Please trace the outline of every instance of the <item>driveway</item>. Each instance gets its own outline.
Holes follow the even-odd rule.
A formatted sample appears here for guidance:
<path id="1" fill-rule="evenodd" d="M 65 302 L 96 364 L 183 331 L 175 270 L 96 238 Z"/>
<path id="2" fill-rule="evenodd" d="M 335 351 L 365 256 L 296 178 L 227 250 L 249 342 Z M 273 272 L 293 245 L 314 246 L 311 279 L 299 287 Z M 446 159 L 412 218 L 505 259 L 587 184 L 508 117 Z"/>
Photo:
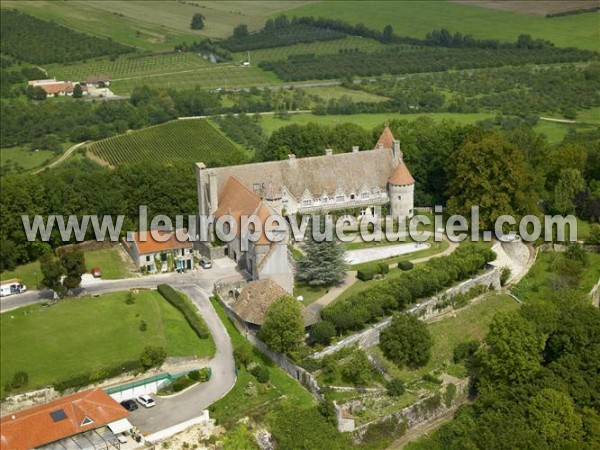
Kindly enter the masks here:
<path id="1" fill-rule="evenodd" d="M 209 300 L 210 292 L 196 285 L 181 285 L 176 287 L 191 298 L 208 326 L 216 345 L 216 355 L 208 364 L 212 371 L 212 376 L 209 382 L 197 385 L 175 396 L 164 398 L 153 396 L 156 402 L 156 406 L 150 409 L 140 408 L 130 414 L 128 420 L 144 434 L 150 434 L 192 419 L 202 415 L 203 410 L 222 397 L 234 386 L 236 378 L 232 344 L 225 328 Z"/>

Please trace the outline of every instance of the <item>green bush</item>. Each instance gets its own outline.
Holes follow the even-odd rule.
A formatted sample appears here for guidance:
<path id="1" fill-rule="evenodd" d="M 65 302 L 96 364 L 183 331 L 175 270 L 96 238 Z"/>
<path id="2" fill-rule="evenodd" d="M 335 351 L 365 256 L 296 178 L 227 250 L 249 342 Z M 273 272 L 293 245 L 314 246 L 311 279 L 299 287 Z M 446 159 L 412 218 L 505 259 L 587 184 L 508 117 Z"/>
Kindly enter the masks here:
<path id="1" fill-rule="evenodd" d="M 389 265 L 386 263 L 383 262 L 378 264 L 378 270 L 380 274 L 384 275 L 388 273 L 389 273 Z"/>
<path id="2" fill-rule="evenodd" d="M 164 347 L 146 346 L 140 357 L 140 361 L 142 365 L 146 370 L 152 367 L 159 367 L 163 364 L 166 359 L 166 351 Z"/>
<path id="3" fill-rule="evenodd" d="M 501 286 L 504 286 L 510 277 L 512 272 L 510 268 L 511 267 L 505 266 L 501 268 L 500 282 Z"/>
<path id="4" fill-rule="evenodd" d="M 5 386 L 5 391 L 9 391 L 12 389 L 18 389 L 27 386 L 29 379 L 27 372 L 23 371 L 18 371 L 13 374 L 11 381 L 7 382 Z"/>
<path id="5" fill-rule="evenodd" d="M 247 367 L 251 360 L 252 356 L 250 349 L 246 345 L 242 345 L 235 348 L 233 353 L 235 362 L 238 367 Z"/>
<path id="6" fill-rule="evenodd" d="M 187 376 L 182 376 L 182 377 L 175 379 L 171 384 L 171 390 L 174 392 L 179 392 L 194 384 L 195 381 L 190 378 Z"/>
<path id="7" fill-rule="evenodd" d="M 408 261 L 401 261 L 399 262 L 398 263 L 398 268 L 404 271 L 407 271 L 413 269 L 414 265 L 412 262 Z"/>
<path id="8" fill-rule="evenodd" d="M 375 274 L 375 270 L 374 269 L 369 267 L 370 268 L 365 268 L 357 271 L 357 278 L 363 281 L 368 281 L 373 279 Z"/>
<path id="9" fill-rule="evenodd" d="M 479 341 L 475 340 L 471 340 L 469 341 L 460 343 L 454 348 L 453 353 L 453 362 L 458 363 L 469 362 L 475 353 L 478 349 L 480 345 Z"/>
<path id="10" fill-rule="evenodd" d="M 73 388 L 78 388 L 86 386 L 91 384 L 91 377 L 89 373 L 82 373 L 61 381 L 54 383 L 54 387 L 57 391 L 62 392 L 68 389 Z"/>
<path id="11" fill-rule="evenodd" d="M 457 390 L 456 386 L 452 383 L 451 383 L 447 385 L 446 390 L 444 394 L 444 403 L 446 407 L 450 407 L 455 399 Z"/>
<path id="12" fill-rule="evenodd" d="M 170 303 L 180 311 L 181 311 L 188 323 L 200 339 L 205 339 L 209 338 L 210 334 L 204 322 L 192 305 L 187 302 L 185 298 L 170 286 L 165 284 L 162 284 L 157 287 L 159 293 Z"/>
<path id="13" fill-rule="evenodd" d="M 267 367 L 259 365 L 257 365 L 251 370 L 251 374 L 256 378 L 258 382 L 262 384 L 266 384 L 269 381 L 270 377 L 269 371 Z"/>
<path id="14" fill-rule="evenodd" d="M 331 322 L 325 321 L 320 321 L 313 325 L 310 330 L 310 339 L 314 344 L 328 345 L 331 343 L 331 339 L 336 335 L 336 331 L 335 327 Z"/>
<path id="15" fill-rule="evenodd" d="M 426 373 L 426 374 L 422 376 L 422 380 L 436 384 L 438 384 L 438 385 L 442 383 L 442 381 L 436 377 L 436 376 L 431 373 Z"/>
<path id="16" fill-rule="evenodd" d="M 405 392 L 405 386 L 404 382 L 400 379 L 399 378 L 395 378 L 386 383 L 386 387 L 388 395 L 392 397 L 397 397 L 403 395 Z"/>

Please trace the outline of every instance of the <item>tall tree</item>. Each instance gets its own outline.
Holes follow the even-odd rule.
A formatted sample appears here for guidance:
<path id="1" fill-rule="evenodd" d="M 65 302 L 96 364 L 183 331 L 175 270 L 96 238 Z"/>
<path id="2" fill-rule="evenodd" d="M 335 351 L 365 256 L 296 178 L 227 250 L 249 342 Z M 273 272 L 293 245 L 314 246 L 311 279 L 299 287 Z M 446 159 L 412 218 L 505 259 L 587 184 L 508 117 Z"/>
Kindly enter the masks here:
<path id="1" fill-rule="evenodd" d="M 425 324 L 419 320 L 417 316 L 410 314 L 398 314 L 393 318 L 389 327 L 381 331 L 380 338 L 380 346 L 385 356 L 392 361 L 399 367 L 407 366 L 411 368 L 421 367 L 429 361 L 433 342 L 430 334 Z"/>
<path id="2" fill-rule="evenodd" d="M 43 276 L 42 285 L 58 293 L 62 293 L 63 289 L 61 282 L 61 277 L 65 274 L 60 260 L 52 253 L 46 253 L 40 257 L 40 268 Z"/>
<path id="3" fill-rule="evenodd" d="M 382 38 L 382 42 L 387 43 L 391 42 L 393 38 L 393 30 L 392 26 L 388 24 L 384 28 Z"/>
<path id="4" fill-rule="evenodd" d="M 304 337 L 304 324 L 300 305 L 298 301 L 289 296 L 284 296 L 269 306 L 265 314 L 265 320 L 259 332 L 259 337 L 271 348 L 276 351 L 283 353 L 290 353 L 299 348 L 302 344 Z"/>
<path id="5" fill-rule="evenodd" d="M 205 17 L 200 13 L 195 13 L 192 18 L 190 28 L 194 30 L 200 30 L 204 28 L 204 21 Z"/>
<path id="6" fill-rule="evenodd" d="M 86 271 L 84 253 L 78 248 L 73 248 L 62 252 L 60 255 L 60 260 L 66 276 L 63 282 L 64 287 L 69 290 L 76 288 L 81 284 L 81 277 Z"/>
<path id="7" fill-rule="evenodd" d="M 450 162 L 448 181 L 450 194 L 447 206 L 451 212 L 469 217 L 471 206 L 479 206 L 480 223 L 481 229 L 493 229 L 496 219 L 502 215 L 511 215 L 518 221 L 521 216 L 538 213 L 537 201 L 538 197 L 535 180 L 522 152 L 514 145 L 505 140 L 501 135 L 494 133 L 474 136 L 460 147 Z"/>
<path id="8" fill-rule="evenodd" d="M 585 190 L 585 181 L 581 173 L 578 169 L 569 168 L 561 170 L 559 178 L 554 190 L 553 208 L 557 213 L 565 215 L 568 214 L 573 214 L 575 211 L 575 206 L 574 201 L 576 196 Z"/>
<path id="9" fill-rule="evenodd" d="M 73 88 L 73 98 L 82 98 L 83 94 L 83 92 L 82 88 L 80 84 L 75 84 L 75 86 Z"/>
<path id="10" fill-rule="evenodd" d="M 236 38 L 242 38 L 248 36 L 249 32 L 248 33 L 248 28 L 246 24 L 240 24 L 233 29 L 233 37 Z"/>
<path id="11" fill-rule="evenodd" d="M 296 276 L 298 280 L 314 286 L 326 286 L 338 283 L 344 280 L 345 276 L 345 271 L 344 250 L 340 242 L 335 239 L 318 242 L 313 239 L 310 230 L 307 230 L 307 237 L 303 245 L 304 257 L 298 262 Z"/>

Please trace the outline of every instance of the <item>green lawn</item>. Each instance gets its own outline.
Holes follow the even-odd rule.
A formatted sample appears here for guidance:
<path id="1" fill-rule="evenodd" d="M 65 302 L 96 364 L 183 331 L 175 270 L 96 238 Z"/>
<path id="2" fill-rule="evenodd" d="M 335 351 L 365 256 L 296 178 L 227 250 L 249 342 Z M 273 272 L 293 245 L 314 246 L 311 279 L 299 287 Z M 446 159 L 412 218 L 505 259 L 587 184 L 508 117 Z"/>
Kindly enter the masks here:
<path id="1" fill-rule="evenodd" d="M 353 101 L 357 102 L 361 101 L 366 102 L 380 102 L 388 100 L 388 98 L 360 90 L 347 89 L 341 86 L 327 86 L 323 87 L 307 88 L 302 89 L 309 95 L 317 95 L 327 101 L 331 99 L 338 99 L 343 96 L 350 97 Z"/>
<path id="2" fill-rule="evenodd" d="M 59 156 L 54 151 L 46 150 L 31 151 L 29 144 L 22 146 L 0 148 L 0 165 L 3 172 L 18 173 L 35 169 L 48 164 Z M 67 147 L 71 145 L 72 144 L 68 144 Z"/>
<path id="3" fill-rule="evenodd" d="M 582 14 L 553 18 L 545 18 L 540 16 L 503 11 L 445 1 L 404 0 L 405 1 L 370 1 L 320 2 L 302 6 L 287 12 L 288 15 L 323 17 L 329 17 L 348 21 L 354 24 L 360 23 L 381 30 L 390 23 L 397 34 L 418 37 L 423 37 L 434 29 L 446 28 L 452 32 L 460 32 L 464 35 L 470 34 L 477 38 L 491 38 L 506 41 L 515 41 L 519 34 L 527 33 L 536 38 L 548 39 L 557 46 L 564 47 L 572 46 L 593 50 L 599 50 L 600 29 L 598 25 L 600 18 L 600 12 Z"/>
<path id="4" fill-rule="evenodd" d="M 184 356 L 213 357 L 215 349 L 212 339 L 200 340 L 186 322 L 182 314 L 155 291 L 142 291 L 135 295 L 134 305 L 125 304 L 126 292 L 109 293 L 97 298 L 86 297 L 61 300 L 58 304 L 50 307 L 35 305 L 12 311 L 1 315 L 0 389 L 4 388 L 5 383 L 16 371 L 23 370 L 29 374 L 29 389 L 44 386 L 80 373 L 115 366 L 125 361 L 137 359 L 146 345 L 164 346 L 169 356 Z M 143 332 L 138 328 L 142 320 L 147 323 L 147 330 Z"/>
<path id="5" fill-rule="evenodd" d="M 104 249 L 86 252 L 85 254 L 86 266 L 89 272 L 93 268 L 97 267 L 101 269 L 103 279 L 120 279 L 127 278 L 128 274 L 126 263 L 121 256 L 121 250 L 117 247 L 112 247 Z"/>
<path id="6" fill-rule="evenodd" d="M 332 287 L 315 286 L 311 286 L 303 282 L 296 281 L 294 287 L 294 297 L 303 296 L 303 305 L 307 306 L 315 302 L 329 291 Z"/>
<path id="7" fill-rule="evenodd" d="M 552 270 L 553 262 L 558 258 L 563 258 L 564 254 L 549 252 L 539 252 L 535 263 L 527 274 L 512 291 L 523 301 L 530 301 L 538 299 L 545 299 L 557 289 L 552 285 L 556 277 Z M 588 263 L 581 275 L 577 288 L 583 295 L 588 294 L 600 278 L 600 254 L 592 253 L 587 254 Z"/>
<path id="8" fill-rule="evenodd" d="M 489 324 L 496 313 L 517 309 L 519 305 L 514 299 L 502 294 L 490 294 L 476 303 L 468 306 L 438 321 L 430 323 L 427 326 L 433 338 L 432 356 L 428 364 L 418 370 L 399 369 L 392 363 L 386 360 L 379 348 L 374 350 L 382 360 L 386 361 L 391 374 L 400 377 L 406 382 L 413 381 L 432 371 L 439 369 L 445 366 L 452 372 L 458 374 L 460 368 L 454 366 L 451 362 L 454 348 L 460 343 L 475 339 L 481 340 L 485 337 Z"/>
<path id="9" fill-rule="evenodd" d="M 446 120 L 453 120 L 461 124 L 470 124 L 488 118 L 493 118 L 493 114 L 479 113 L 468 114 L 452 113 L 408 114 L 383 113 L 369 114 L 341 115 L 315 115 L 308 113 L 292 114 L 289 119 L 282 119 L 267 115 L 263 116 L 259 123 L 267 135 L 284 126 L 294 123 L 302 125 L 313 122 L 328 125 L 334 125 L 342 123 L 352 123 L 357 124 L 365 128 L 370 129 L 387 121 L 398 119 L 415 120 L 419 117 L 424 116 L 430 117 L 437 121 Z"/>
<path id="10" fill-rule="evenodd" d="M 230 336 L 234 349 L 241 346 L 247 347 L 253 354 L 253 360 L 268 367 L 270 374 L 270 385 L 260 385 L 253 376 L 242 367 L 238 371 L 238 377 L 234 386 L 228 394 L 210 407 L 211 417 L 215 418 L 219 424 L 228 426 L 234 424 L 241 418 L 270 403 L 284 398 L 292 404 L 302 408 L 309 408 L 315 405 L 315 401 L 311 394 L 298 383 L 275 365 L 265 356 L 254 348 L 237 330 L 218 301 L 213 298 L 211 302 Z M 249 396 L 245 394 L 246 388 L 249 382 L 257 386 L 257 396 Z"/>
<path id="11" fill-rule="evenodd" d="M 38 283 L 41 282 L 42 276 L 39 261 L 34 262 L 19 266 L 11 271 L 5 271 L 0 274 L 0 279 L 3 281 L 16 278 L 20 280 L 21 283 L 26 285 L 30 289 L 36 289 Z"/>

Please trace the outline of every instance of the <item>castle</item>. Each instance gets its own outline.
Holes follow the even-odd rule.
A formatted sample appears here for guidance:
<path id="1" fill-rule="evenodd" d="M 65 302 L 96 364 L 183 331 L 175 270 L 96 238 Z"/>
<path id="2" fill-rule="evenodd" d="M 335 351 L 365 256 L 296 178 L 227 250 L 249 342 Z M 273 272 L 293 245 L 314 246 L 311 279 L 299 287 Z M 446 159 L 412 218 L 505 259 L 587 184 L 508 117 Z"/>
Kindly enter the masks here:
<path id="1" fill-rule="evenodd" d="M 334 153 L 327 148 L 324 155 L 304 158 L 290 154 L 287 160 L 266 162 L 218 168 L 208 168 L 202 163 L 196 163 L 199 214 L 207 216 L 212 214 L 217 218 L 227 214 L 239 223 L 241 217 L 255 215 L 262 219 L 272 214 L 288 215 L 326 213 L 337 210 L 357 210 L 361 215 L 372 214 L 376 206 L 389 205 L 390 215 L 397 218 L 413 217 L 415 181 L 404 162 L 399 140 L 395 139 L 387 125 L 373 149 L 360 151 L 356 146 L 348 153 Z M 224 254 L 235 260 L 239 268 L 246 270 L 252 279 L 274 278 L 289 293 L 293 288 L 293 266 L 287 246 L 287 239 L 277 242 L 271 242 L 263 235 L 244 252 L 240 246 L 241 238 L 251 231 L 238 229 L 238 238 L 225 244 Z M 200 252 L 212 257 L 210 245 L 201 245 Z"/>

